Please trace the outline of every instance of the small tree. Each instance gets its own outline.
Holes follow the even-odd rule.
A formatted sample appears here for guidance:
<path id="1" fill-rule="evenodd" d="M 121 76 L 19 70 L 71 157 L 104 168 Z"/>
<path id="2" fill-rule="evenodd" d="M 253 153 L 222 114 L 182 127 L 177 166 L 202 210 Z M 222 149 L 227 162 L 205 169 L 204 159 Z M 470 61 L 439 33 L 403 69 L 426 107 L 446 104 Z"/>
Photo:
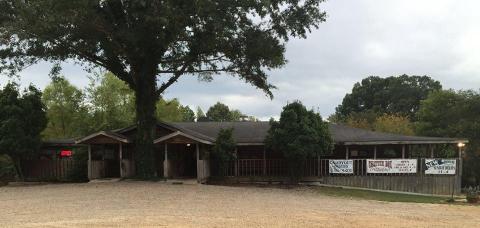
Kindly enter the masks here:
<path id="1" fill-rule="evenodd" d="M 266 142 L 267 146 L 272 149 L 277 151 L 281 151 L 287 160 L 290 178 L 295 184 L 302 177 L 305 161 L 310 158 L 313 158 L 319 155 L 330 153 L 333 148 L 333 140 L 329 132 L 328 124 L 322 120 L 321 116 L 312 110 L 307 110 L 301 102 L 297 101 L 285 106 L 281 114 L 280 121 L 271 120 Z"/>
<path id="2" fill-rule="evenodd" d="M 0 154 L 6 154 L 13 160 L 18 177 L 22 179 L 23 177 L 21 170 L 21 160 L 30 156 L 39 150 L 41 143 L 41 139 L 40 134 L 46 126 L 47 122 L 44 106 L 41 101 L 41 92 L 33 86 L 28 87 L 21 96 L 18 90 L 18 86 L 13 83 L 8 83 L 0 92 Z"/>
<path id="3" fill-rule="evenodd" d="M 219 175 L 223 177 L 226 173 L 227 163 L 235 158 L 234 153 L 236 146 L 235 141 L 233 137 L 233 127 L 228 129 L 221 129 L 218 134 L 212 153 L 213 159 L 217 162 L 219 170 Z"/>

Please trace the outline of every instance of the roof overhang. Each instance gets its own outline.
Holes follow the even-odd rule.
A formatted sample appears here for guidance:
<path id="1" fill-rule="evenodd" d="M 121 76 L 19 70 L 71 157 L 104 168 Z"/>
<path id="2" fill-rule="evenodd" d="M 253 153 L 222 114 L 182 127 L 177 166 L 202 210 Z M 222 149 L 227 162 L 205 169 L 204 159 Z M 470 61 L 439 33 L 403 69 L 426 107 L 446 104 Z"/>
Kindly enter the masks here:
<path id="1" fill-rule="evenodd" d="M 84 143 L 88 144 L 88 141 L 90 141 L 100 136 L 104 136 L 120 143 L 129 143 L 131 142 L 127 139 L 108 132 L 102 131 L 95 133 L 80 139 L 75 142 L 76 144 L 80 144 Z"/>
<path id="2" fill-rule="evenodd" d="M 160 143 L 168 140 L 178 136 L 182 136 L 190 139 L 197 142 L 205 144 L 211 145 L 214 143 L 211 141 L 202 139 L 186 133 L 180 131 L 176 131 L 172 133 L 159 138 L 155 140 L 154 139 L 154 144 Z"/>
<path id="3" fill-rule="evenodd" d="M 349 145 L 393 145 L 398 144 L 396 145 L 407 144 L 411 145 L 418 144 L 451 144 L 464 143 L 468 143 L 468 140 L 462 139 L 457 139 L 453 140 L 427 140 L 419 141 L 415 140 L 409 141 L 352 141 L 340 143 L 338 144 Z"/>

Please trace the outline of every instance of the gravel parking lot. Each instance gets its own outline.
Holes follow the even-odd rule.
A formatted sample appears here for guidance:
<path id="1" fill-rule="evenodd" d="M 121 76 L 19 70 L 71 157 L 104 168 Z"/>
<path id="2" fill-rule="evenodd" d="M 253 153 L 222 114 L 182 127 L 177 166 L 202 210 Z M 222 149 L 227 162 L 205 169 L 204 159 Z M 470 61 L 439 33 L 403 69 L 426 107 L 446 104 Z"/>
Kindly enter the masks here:
<path id="1" fill-rule="evenodd" d="M 168 227 L 342 227 L 474 227 L 480 225 L 480 207 L 452 205 L 408 203 L 392 203 L 325 196 L 309 188 L 285 189 L 257 187 L 228 187 L 191 184 L 175 185 L 158 182 L 149 182 L 126 181 L 110 183 L 65 184 L 53 184 L 34 186 L 0 187 L 0 227 L 64 227 L 68 226 L 87 227 L 93 226 L 113 227 L 133 226 Z"/>

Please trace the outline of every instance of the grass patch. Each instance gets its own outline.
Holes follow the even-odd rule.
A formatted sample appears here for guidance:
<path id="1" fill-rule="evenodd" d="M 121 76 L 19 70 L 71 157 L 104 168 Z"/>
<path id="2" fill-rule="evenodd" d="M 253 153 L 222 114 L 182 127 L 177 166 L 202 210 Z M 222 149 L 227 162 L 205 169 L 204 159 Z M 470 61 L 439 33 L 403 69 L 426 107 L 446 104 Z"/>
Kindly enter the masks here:
<path id="1" fill-rule="evenodd" d="M 451 197 L 432 196 L 414 195 L 395 193 L 364 190 L 354 189 L 347 189 L 339 187 L 315 187 L 315 190 L 319 193 L 324 195 L 340 197 L 347 198 L 353 198 L 369 200 L 373 200 L 391 202 L 401 202 L 424 203 L 432 203 L 436 204 L 441 203 L 447 203 L 447 200 Z"/>

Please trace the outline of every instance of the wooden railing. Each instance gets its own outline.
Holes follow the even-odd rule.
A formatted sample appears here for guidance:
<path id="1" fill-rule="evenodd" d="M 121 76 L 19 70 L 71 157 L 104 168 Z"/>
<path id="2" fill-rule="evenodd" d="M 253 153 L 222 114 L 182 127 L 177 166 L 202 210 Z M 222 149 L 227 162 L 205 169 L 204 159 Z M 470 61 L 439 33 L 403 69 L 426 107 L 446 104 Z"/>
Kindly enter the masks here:
<path id="1" fill-rule="evenodd" d="M 250 176 L 285 176 L 289 173 L 286 159 L 239 159 L 237 160 L 229 161 L 222 165 L 213 160 L 211 165 L 212 167 L 212 175 L 218 175 L 222 173 L 225 176 L 252 177 Z M 310 159 L 305 161 L 302 172 L 304 177 L 340 176 L 399 176 L 424 175 L 425 161 L 424 157 L 417 160 L 417 169 L 415 173 L 367 173 L 367 159 L 348 159 L 353 161 L 353 173 L 347 174 L 329 173 L 329 159 Z M 458 158 L 456 170 L 459 172 Z"/>
<path id="2" fill-rule="evenodd" d="M 25 180 L 33 180 L 37 181 L 44 180 L 64 180 L 68 178 L 69 173 L 75 165 L 75 161 L 72 159 L 43 160 L 40 159 L 31 159 L 27 160 L 22 160 L 21 164 L 22 166 L 22 170 Z"/>

